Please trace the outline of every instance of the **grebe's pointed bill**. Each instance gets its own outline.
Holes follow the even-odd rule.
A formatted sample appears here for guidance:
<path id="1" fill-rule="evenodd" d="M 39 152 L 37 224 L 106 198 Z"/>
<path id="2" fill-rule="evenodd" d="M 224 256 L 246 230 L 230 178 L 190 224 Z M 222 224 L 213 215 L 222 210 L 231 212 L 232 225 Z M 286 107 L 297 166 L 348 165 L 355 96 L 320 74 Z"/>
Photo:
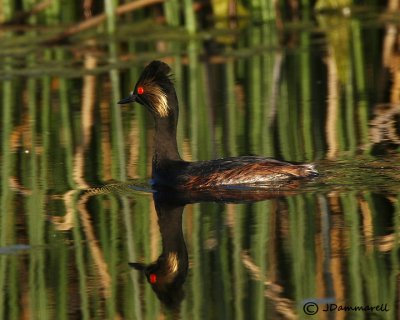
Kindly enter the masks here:
<path id="1" fill-rule="evenodd" d="M 134 263 L 128 263 L 130 267 L 140 271 L 145 270 L 146 266 L 144 263 L 136 262 L 132 262 Z"/>
<path id="2" fill-rule="evenodd" d="M 118 101 L 118 104 L 125 104 L 132 103 L 136 101 L 137 101 L 137 95 L 132 93 L 131 95 L 127 97 L 122 99 L 123 100 Z"/>

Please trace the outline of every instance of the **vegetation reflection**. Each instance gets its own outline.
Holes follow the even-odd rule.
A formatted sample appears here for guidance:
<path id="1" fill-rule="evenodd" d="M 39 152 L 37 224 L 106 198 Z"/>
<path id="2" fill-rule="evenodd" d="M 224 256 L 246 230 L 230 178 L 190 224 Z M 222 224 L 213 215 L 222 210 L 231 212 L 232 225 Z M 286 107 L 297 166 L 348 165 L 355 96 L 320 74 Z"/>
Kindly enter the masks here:
<path id="1" fill-rule="evenodd" d="M 387 305 L 389 310 L 378 314 L 383 319 L 394 319 L 398 308 L 400 203 L 399 146 L 400 91 L 398 5 L 391 0 L 386 7 L 350 7 L 349 1 L 336 2 L 337 11 L 312 13 L 313 3 L 305 1 L 302 6 L 291 6 L 297 2 L 273 4 L 269 2 L 243 1 L 217 17 L 219 5 L 213 1 L 210 20 L 201 5 L 193 1 L 157 0 L 125 2 L 117 6 L 115 1 L 83 1 L 84 11 L 74 1 L 1 1 L 0 126 L 1 151 L 0 156 L 0 319 L 99 319 L 114 318 L 137 319 L 162 317 L 164 310 L 151 287 L 127 263 L 140 261 L 151 282 L 164 277 L 150 278 L 173 245 L 178 254 L 189 258 L 177 268 L 177 283 L 186 294 L 159 294 L 179 307 L 176 316 L 186 319 L 220 318 L 225 319 L 308 318 L 302 307 L 309 300 L 324 308 L 327 303 L 354 305 Z M 247 154 L 255 154 L 303 162 L 317 162 L 321 177 L 317 180 L 272 192 L 237 190 L 182 197 L 177 203 L 169 193 L 161 201 L 155 193 L 156 213 L 147 181 L 151 174 L 152 122 L 142 108 L 117 106 L 122 93 L 130 92 L 145 64 L 159 58 L 172 66 L 178 97 L 182 104 L 177 143 L 184 160 L 200 160 Z M 316 1 L 318 10 L 332 9 L 329 1 Z M 348 313 L 345 317 L 367 317 L 373 315 Z M 250 202 L 235 203 L 253 194 Z M 159 261 L 149 266 L 142 262 Z"/>

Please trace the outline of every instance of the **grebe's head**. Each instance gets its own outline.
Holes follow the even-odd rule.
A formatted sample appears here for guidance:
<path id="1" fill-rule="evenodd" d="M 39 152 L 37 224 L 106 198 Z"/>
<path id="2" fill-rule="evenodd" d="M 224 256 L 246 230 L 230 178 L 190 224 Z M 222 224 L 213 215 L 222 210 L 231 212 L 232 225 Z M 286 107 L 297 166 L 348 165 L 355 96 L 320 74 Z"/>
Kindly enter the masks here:
<path id="1" fill-rule="evenodd" d="M 171 252 L 167 255 L 162 254 L 158 259 L 158 260 L 150 264 L 146 264 L 138 262 L 128 264 L 135 269 L 144 273 L 152 288 L 162 302 L 169 308 L 176 308 L 180 304 L 184 297 L 183 287 L 182 287 L 187 275 L 187 268 L 180 266 L 180 263 L 177 252 Z"/>
<path id="2" fill-rule="evenodd" d="M 173 83 L 171 79 L 170 70 L 171 70 L 169 66 L 163 62 L 159 61 L 153 61 L 145 68 L 135 86 L 134 90 L 130 93 L 129 97 L 123 99 L 118 102 L 118 104 L 125 104 L 133 102 L 137 102 L 147 107 L 154 116 L 162 118 L 166 117 L 171 113 L 171 108 L 175 105 L 170 99 L 176 100 L 176 97 Z"/>

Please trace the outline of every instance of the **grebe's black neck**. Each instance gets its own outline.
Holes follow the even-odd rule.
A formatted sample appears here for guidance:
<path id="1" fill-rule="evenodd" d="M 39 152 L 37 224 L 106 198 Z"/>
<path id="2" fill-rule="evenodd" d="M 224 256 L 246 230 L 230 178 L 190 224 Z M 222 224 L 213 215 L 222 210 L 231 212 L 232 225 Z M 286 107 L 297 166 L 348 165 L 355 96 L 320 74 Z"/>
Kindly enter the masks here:
<path id="1" fill-rule="evenodd" d="M 162 117 L 158 114 L 153 113 L 155 124 L 154 148 L 153 163 L 157 165 L 163 164 L 162 163 L 167 160 L 181 160 L 177 144 L 177 126 L 179 110 L 178 103 L 176 95 L 174 88 L 171 88 L 169 93 L 167 95 L 168 110 L 168 114 Z"/>
<path id="2" fill-rule="evenodd" d="M 183 234 L 182 227 L 182 222 L 183 206 L 173 205 L 161 203 L 157 203 L 157 200 L 155 204 L 158 217 L 158 222 L 162 239 L 163 255 L 167 256 L 171 253 L 177 254 L 180 262 L 183 259 L 187 264 L 187 251 Z"/>

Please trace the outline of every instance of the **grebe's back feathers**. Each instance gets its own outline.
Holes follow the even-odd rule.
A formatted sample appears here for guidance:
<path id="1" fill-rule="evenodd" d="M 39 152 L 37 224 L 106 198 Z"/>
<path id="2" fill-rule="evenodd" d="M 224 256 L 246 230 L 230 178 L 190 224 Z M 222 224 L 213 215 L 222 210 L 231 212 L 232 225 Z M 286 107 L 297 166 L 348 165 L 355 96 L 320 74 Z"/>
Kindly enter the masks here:
<path id="1" fill-rule="evenodd" d="M 183 187 L 191 187 L 204 188 L 225 185 L 239 185 L 244 184 L 248 185 L 253 184 L 271 184 L 275 182 L 280 181 L 316 176 L 318 173 L 313 164 L 298 164 L 280 161 L 270 158 L 255 156 L 243 156 L 241 157 L 231 157 L 220 159 L 187 163 L 186 169 L 182 170 L 181 181 Z"/>

